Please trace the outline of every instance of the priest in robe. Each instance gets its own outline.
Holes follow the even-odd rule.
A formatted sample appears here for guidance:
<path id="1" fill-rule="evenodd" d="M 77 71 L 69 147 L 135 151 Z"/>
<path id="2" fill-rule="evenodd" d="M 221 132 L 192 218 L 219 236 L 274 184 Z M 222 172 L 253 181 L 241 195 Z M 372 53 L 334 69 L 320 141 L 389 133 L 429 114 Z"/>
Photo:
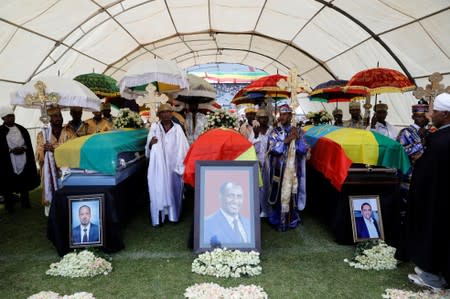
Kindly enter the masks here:
<path id="1" fill-rule="evenodd" d="M 63 126 L 63 118 L 59 107 L 52 107 L 47 110 L 47 114 L 50 118 L 51 132 L 50 142 L 46 141 L 42 132 L 38 132 L 36 143 L 36 155 L 40 169 L 43 188 L 42 197 L 42 201 L 45 206 L 47 206 L 50 204 L 50 200 L 47 199 L 45 195 L 45 181 L 43 175 L 45 152 L 49 151 L 54 152 L 55 149 L 60 145 L 71 139 L 78 137 L 73 131 L 66 126 Z"/>
<path id="2" fill-rule="evenodd" d="M 304 139 L 302 129 L 297 127 L 292 127 L 291 123 L 292 115 L 292 109 L 288 106 L 280 106 L 279 126 L 272 130 L 269 137 L 269 147 L 268 151 L 270 164 L 270 193 L 268 199 L 272 207 L 268 220 L 277 230 L 283 232 L 290 228 L 296 228 L 301 221 L 298 211 L 304 210 L 306 202 L 306 159 L 308 154 L 309 148 Z M 289 198 L 287 205 L 288 211 L 284 211 L 281 194 L 286 171 L 287 167 L 295 167 L 294 172 L 296 176 L 297 188 L 295 194 Z M 288 151 L 290 142 L 295 140 L 295 160 L 294 165 L 287 165 L 288 159 Z"/>
<path id="3" fill-rule="evenodd" d="M 147 139 L 145 150 L 146 157 L 149 158 L 148 175 L 148 184 L 150 199 L 150 213 L 153 226 L 158 226 L 165 221 L 167 215 L 169 222 L 177 222 L 181 213 L 183 193 L 183 183 L 182 178 L 184 171 L 184 166 L 183 162 L 189 147 L 187 139 L 180 125 L 172 121 L 172 107 L 168 104 L 160 104 L 157 114 L 160 120 L 151 125 Z"/>

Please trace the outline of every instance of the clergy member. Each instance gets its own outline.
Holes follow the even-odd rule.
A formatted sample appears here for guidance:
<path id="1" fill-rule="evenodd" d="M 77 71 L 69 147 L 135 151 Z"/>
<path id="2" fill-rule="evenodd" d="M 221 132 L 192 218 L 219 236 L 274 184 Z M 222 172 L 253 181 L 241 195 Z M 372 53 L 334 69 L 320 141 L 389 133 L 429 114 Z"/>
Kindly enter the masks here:
<path id="1" fill-rule="evenodd" d="M 91 113 L 93 113 L 94 117 L 87 120 L 86 119 L 86 123 L 88 126 L 88 134 L 94 134 L 96 133 L 110 131 L 112 128 L 112 124 L 102 116 L 102 112 L 100 111 L 95 111 Z"/>
<path id="2" fill-rule="evenodd" d="M 260 126 L 254 126 L 254 142 L 253 142 L 259 162 L 260 167 L 263 181 L 263 186 L 259 187 L 259 192 L 260 204 L 261 210 L 260 217 L 268 217 L 270 211 L 270 207 L 267 199 L 269 192 L 270 187 L 269 180 L 269 175 L 270 171 L 269 162 L 267 158 L 268 142 L 269 135 L 273 127 L 269 125 L 269 118 L 267 113 L 265 109 L 259 109 L 256 114 L 256 118 Z"/>
<path id="3" fill-rule="evenodd" d="M 179 218 L 182 206 L 183 186 L 182 176 L 184 172 L 184 166 L 183 162 L 189 146 L 187 139 L 180 125 L 177 124 L 172 121 L 172 107 L 168 104 L 160 104 L 157 114 L 160 120 L 151 125 L 147 139 L 145 151 L 146 155 L 149 159 L 148 174 L 148 184 L 150 199 L 150 209 L 152 224 L 154 226 L 158 226 L 165 221 L 167 215 L 170 222 L 177 222 Z"/>
<path id="4" fill-rule="evenodd" d="M 412 166 L 415 162 L 424 152 L 425 138 L 428 131 L 426 127 L 429 122 L 428 118 L 426 117 L 426 113 L 428 113 L 429 107 L 427 103 L 422 102 L 418 101 L 420 103 L 412 106 L 412 118 L 414 121 L 414 123 L 408 127 L 402 129 L 397 137 L 397 141 L 401 143 L 405 150 L 407 154 Z"/>
<path id="5" fill-rule="evenodd" d="M 343 122 L 343 127 L 356 128 L 361 129 L 365 129 L 366 127 L 363 122 L 361 115 L 361 108 L 360 103 L 356 101 L 353 101 L 349 103 L 349 112 L 351 116 L 351 119 Z"/>
<path id="6" fill-rule="evenodd" d="M 30 208 L 30 204 L 29 191 L 37 187 L 40 181 L 36 166 L 34 154 L 30 136 L 27 129 L 15 122 L 15 114 L 10 106 L 2 106 L 0 109 L 0 118 L 4 121 L 0 128 L 0 163 L 1 167 L 0 176 L 0 194 L 4 196 L 5 200 L 5 207 L 7 212 L 14 212 L 15 199 L 12 192 L 19 193 L 21 202 L 22 208 Z"/>
<path id="7" fill-rule="evenodd" d="M 87 135 L 88 129 L 88 125 L 83 121 L 82 120 L 82 108 L 80 107 L 70 107 L 70 114 L 72 118 L 72 120 L 68 122 L 67 127 L 67 128 L 72 130 L 78 137 Z"/>
<path id="8" fill-rule="evenodd" d="M 254 136 L 253 127 L 256 115 L 256 109 L 252 107 L 249 107 L 245 109 L 245 115 L 246 121 L 240 126 L 239 131 L 242 135 L 248 139 L 252 144 L 254 140 Z"/>
<path id="9" fill-rule="evenodd" d="M 371 126 L 371 130 L 375 131 L 383 135 L 392 139 L 396 140 L 396 139 L 398 135 L 398 129 L 386 121 L 388 106 L 387 104 L 383 103 L 379 103 L 374 106 L 374 108 L 375 114 L 372 120 Z"/>
<path id="10" fill-rule="evenodd" d="M 305 163 L 307 154 L 309 149 L 304 140 L 301 128 L 291 127 L 292 109 L 286 105 L 279 108 L 279 126 L 272 130 L 269 137 L 269 147 L 268 151 L 270 162 L 270 178 L 271 190 L 268 198 L 269 202 L 272 206 L 272 211 L 269 217 L 269 222 L 279 231 L 285 231 L 289 228 L 296 228 L 300 220 L 298 210 L 303 210 L 306 202 L 306 193 L 305 180 L 306 176 L 305 169 Z M 281 194 L 286 167 L 294 167 L 297 180 L 297 193 L 289 199 L 289 212 L 282 211 Z M 291 141 L 295 141 L 296 156 L 294 165 L 286 165 L 289 145 Z"/>
<path id="11" fill-rule="evenodd" d="M 38 133 L 37 138 L 36 154 L 37 158 L 40 168 L 43 188 L 42 197 L 42 201 L 45 206 L 49 206 L 50 202 L 49 200 L 45 198 L 45 189 L 43 175 L 43 168 L 44 164 L 45 152 L 49 151 L 53 152 L 60 144 L 64 143 L 69 140 L 78 137 L 72 130 L 67 128 L 67 126 L 63 127 L 63 118 L 59 107 L 52 107 L 47 110 L 47 113 L 50 118 L 51 132 L 50 140 L 48 143 L 45 139 L 42 131 Z"/>

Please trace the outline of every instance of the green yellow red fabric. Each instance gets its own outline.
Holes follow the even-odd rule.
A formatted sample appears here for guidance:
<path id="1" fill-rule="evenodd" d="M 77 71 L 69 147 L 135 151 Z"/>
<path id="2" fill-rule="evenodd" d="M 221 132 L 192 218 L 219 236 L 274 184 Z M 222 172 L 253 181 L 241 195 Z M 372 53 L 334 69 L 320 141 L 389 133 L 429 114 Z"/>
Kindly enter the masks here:
<path id="1" fill-rule="evenodd" d="M 256 161 L 257 158 L 255 150 L 251 143 L 243 136 L 234 130 L 225 128 L 216 128 L 208 131 L 201 135 L 191 146 L 185 158 L 184 165 L 185 165 L 184 182 L 192 186 L 195 186 L 195 162 L 199 160 L 245 160 Z"/>
<path id="2" fill-rule="evenodd" d="M 55 159 L 58 167 L 80 168 L 97 171 L 104 174 L 111 175 L 115 174 L 117 169 L 117 155 L 124 152 L 140 152 L 144 151 L 148 133 L 148 129 L 123 129 L 120 130 L 94 134 L 81 137 L 70 140 L 56 148 L 55 153 Z"/>
<path id="3" fill-rule="evenodd" d="M 309 126 L 305 127 L 305 139 L 312 149 L 310 163 L 314 167 L 328 178 L 337 190 L 341 190 L 349 169 L 352 163 L 359 163 L 374 166 L 380 166 L 388 168 L 395 168 L 406 174 L 410 167 L 409 160 L 401 144 L 391 139 L 376 132 L 365 130 L 339 127 L 328 125 L 323 125 L 319 126 Z"/>

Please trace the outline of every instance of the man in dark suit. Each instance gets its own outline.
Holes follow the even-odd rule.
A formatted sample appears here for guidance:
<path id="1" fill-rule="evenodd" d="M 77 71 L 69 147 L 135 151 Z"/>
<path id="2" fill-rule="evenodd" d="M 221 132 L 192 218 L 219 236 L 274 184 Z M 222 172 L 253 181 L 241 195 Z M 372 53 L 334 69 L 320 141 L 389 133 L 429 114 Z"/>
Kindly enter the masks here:
<path id="1" fill-rule="evenodd" d="M 244 199 L 242 186 L 232 182 L 225 182 L 220 189 L 220 194 L 221 208 L 212 215 L 206 218 L 204 224 L 204 241 L 210 243 L 212 247 L 220 247 L 229 244 L 250 243 L 253 237 L 250 232 L 250 220 L 240 214 Z"/>
<path id="2" fill-rule="evenodd" d="M 89 206 L 84 205 L 79 208 L 79 214 L 80 224 L 72 229 L 72 243 L 75 244 L 94 243 L 99 241 L 99 226 L 91 222 L 91 210 Z"/>
<path id="3" fill-rule="evenodd" d="M 363 217 L 355 217 L 357 232 L 357 236 L 359 239 L 374 238 L 380 238 L 380 233 L 378 225 L 376 220 L 372 216 L 372 209 L 369 203 L 366 202 L 361 205 L 361 213 Z"/>

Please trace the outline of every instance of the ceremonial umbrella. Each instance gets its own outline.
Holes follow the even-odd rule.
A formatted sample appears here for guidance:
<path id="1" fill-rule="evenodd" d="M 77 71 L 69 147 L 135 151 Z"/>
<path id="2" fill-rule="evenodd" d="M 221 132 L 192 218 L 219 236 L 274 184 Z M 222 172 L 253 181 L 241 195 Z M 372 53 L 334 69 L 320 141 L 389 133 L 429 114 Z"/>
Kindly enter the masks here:
<path id="1" fill-rule="evenodd" d="M 91 111 L 99 111 L 100 109 L 101 100 L 87 87 L 79 82 L 76 81 L 69 78 L 57 77 L 40 77 L 32 80 L 22 86 L 15 92 L 11 96 L 11 105 L 18 105 L 30 108 L 42 108 L 43 104 L 47 105 L 51 99 L 54 99 L 53 104 L 57 104 L 62 107 L 81 107 Z M 47 97 L 48 99 L 44 104 L 40 101 L 43 97 Z"/>
<path id="2" fill-rule="evenodd" d="M 309 161 L 312 166 L 330 180 L 333 186 L 340 191 L 343 184 L 346 178 L 351 164 L 355 163 L 399 169 L 402 173 L 406 174 L 410 167 L 409 159 L 401 144 L 385 136 L 373 131 L 349 128 L 338 127 L 329 125 L 322 125 L 318 126 L 306 126 L 304 136 L 306 141 L 311 147 L 311 157 Z"/>
<path id="3" fill-rule="evenodd" d="M 243 88 L 234 96 L 231 102 L 232 104 L 239 105 L 246 104 L 261 105 L 266 99 L 271 98 L 276 101 L 277 101 L 289 98 L 288 97 L 285 93 L 282 93 L 278 94 L 277 92 L 255 91 L 249 91 L 248 92 L 246 88 Z"/>
<path id="4" fill-rule="evenodd" d="M 359 72 L 352 76 L 352 77 L 347 84 L 347 86 L 361 86 L 367 88 L 371 95 L 385 93 L 392 93 L 412 91 L 416 88 L 416 85 L 409 80 L 407 76 L 398 71 L 393 69 L 383 68 L 371 68 Z"/>
<path id="5" fill-rule="evenodd" d="M 51 104 L 57 104 L 64 107 L 72 107 L 72 106 L 85 108 L 94 111 L 99 111 L 101 101 L 91 90 L 84 85 L 72 79 L 59 77 L 42 77 L 44 78 L 34 79 L 19 88 L 16 92 L 11 95 L 11 104 L 21 106 L 41 109 L 41 115 L 40 119 L 43 123 L 42 132 L 46 141 L 50 143 L 51 137 L 51 127 L 49 124 L 50 119 L 47 114 L 47 107 Z M 44 190 L 45 198 L 50 203 L 53 197 L 53 192 L 58 190 L 56 165 L 52 151 L 45 151 L 43 170 L 45 186 Z M 46 206 L 45 213 L 48 217 L 49 211 L 49 206 Z"/>
<path id="6" fill-rule="evenodd" d="M 79 75 L 73 79 L 81 83 L 87 87 L 97 95 L 103 97 L 116 97 L 120 96 L 120 92 L 117 86 L 117 81 L 113 78 L 103 74 L 93 73 L 89 73 L 85 74 Z"/>
<path id="7" fill-rule="evenodd" d="M 243 136 L 234 130 L 225 128 L 216 128 L 208 131 L 199 136 L 197 140 L 192 144 L 184 160 L 185 169 L 184 176 L 184 182 L 192 186 L 195 186 L 195 162 L 201 160 L 252 160 L 256 162 L 257 158 L 255 150 L 252 144 Z"/>
<path id="8" fill-rule="evenodd" d="M 213 85 L 208 82 L 202 78 L 199 77 L 192 74 L 188 74 L 187 79 L 189 86 L 188 88 L 181 91 L 175 93 L 174 96 L 177 100 L 188 103 L 202 103 L 209 102 L 215 99 L 216 95 L 216 91 Z"/>
<path id="9" fill-rule="evenodd" d="M 316 86 L 310 94 L 308 98 L 312 101 L 327 102 L 327 103 L 338 102 L 348 102 L 354 99 L 365 99 L 369 92 L 365 87 L 353 86 L 345 86 L 349 82 L 346 80 L 330 80 Z"/>
<path id="10" fill-rule="evenodd" d="M 169 86 L 176 86 L 177 90 L 189 87 L 184 71 L 173 61 L 158 59 L 153 59 L 151 60 L 140 61 L 130 66 L 125 75 L 119 82 L 119 87 L 121 95 L 126 98 L 131 99 L 136 99 L 139 95 L 132 92 L 130 88 L 147 84 L 152 82 L 156 82 L 159 84 L 165 84 Z"/>

